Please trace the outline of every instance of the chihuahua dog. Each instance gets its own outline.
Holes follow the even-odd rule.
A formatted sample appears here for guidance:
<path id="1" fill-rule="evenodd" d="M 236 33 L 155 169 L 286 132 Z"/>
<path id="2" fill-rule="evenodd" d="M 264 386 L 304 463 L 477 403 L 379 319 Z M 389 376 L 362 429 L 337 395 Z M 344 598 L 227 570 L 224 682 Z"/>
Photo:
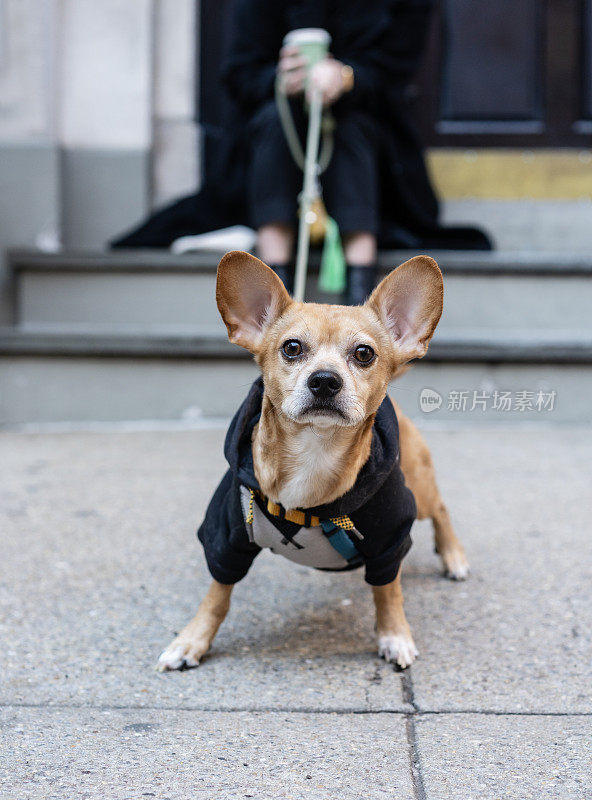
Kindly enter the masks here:
<path id="1" fill-rule="evenodd" d="M 224 449 L 230 468 L 215 492 L 198 533 L 213 581 L 193 620 L 186 626 L 159 658 L 158 669 L 169 670 L 197 666 L 209 648 L 229 609 L 232 586 L 244 576 L 263 546 L 296 562 L 321 569 L 342 570 L 363 566 L 375 600 L 378 654 L 404 670 L 418 655 L 404 612 L 400 576 L 400 564 L 411 544 L 409 532 L 415 518 L 433 520 L 435 544 L 447 576 L 460 581 L 468 576 L 468 563 L 438 490 L 429 450 L 416 428 L 387 396 L 388 383 L 403 371 L 408 361 L 424 356 L 443 309 L 443 278 L 435 261 L 427 256 L 414 257 L 390 273 L 377 287 L 364 305 L 355 307 L 294 302 L 275 273 L 260 260 L 244 252 L 230 252 L 218 266 L 216 299 L 231 341 L 252 352 L 262 372 L 230 426 Z"/>

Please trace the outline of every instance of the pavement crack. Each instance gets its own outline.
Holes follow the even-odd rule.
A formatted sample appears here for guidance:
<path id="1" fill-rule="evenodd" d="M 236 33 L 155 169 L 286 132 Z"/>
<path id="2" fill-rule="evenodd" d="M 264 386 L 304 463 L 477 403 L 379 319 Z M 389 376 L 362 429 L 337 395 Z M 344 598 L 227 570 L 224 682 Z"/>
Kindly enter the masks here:
<path id="1" fill-rule="evenodd" d="M 49 711 L 74 710 L 117 711 L 162 711 L 234 713 L 274 713 L 358 715 L 389 715 L 406 717 L 411 716 L 415 719 L 428 716 L 444 716 L 465 715 L 511 717 L 592 717 L 592 712 L 584 711 L 568 711 L 564 712 L 544 711 L 509 711 L 485 709 L 469 709 L 421 710 L 412 705 L 413 711 L 393 708 L 349 707 L 274 706 L 258 706 L 254 705 L 236 706 L 213 706 L 209 704 L 177 704 L 173 703 L 160 705 L 150 704 L 125 704 L 32 702 L 0 702 L 0 709 L 43 709 Z"/>
<path id="2" fill-rule="evenodd" d="M 402 673 L 402 693 L 404 702 L 412 707 L 414 713 L 419 713 L 420 710 L 415 700 L 414 688 L 410 671 L 408 669 Z"/>
<path id="3" fill-rule="evenodd" d="M 371 709 L 371 704 L 370 693 L 372 685 L 376 685 L 382 683 L 382 677 L 381 666 L 377 665 L 374 670 L 373 674 L 367 678 L 367 683 L 364 688 L 364 699 L 366 710 L 367 708 L 370 713 Z"/>
<path id="4" fill-rule="evenodd" d="M 415 699 L 412 675 L 408 668 L 402 675 L 402 691 L 404 701 L 412 707 L 413 711 L 405 714 L 406 730 L 411 776 L 415 800 L 426 800 L 426 792 L 424 783 L 417 735 L 416 722 L 419 711 Z"/>

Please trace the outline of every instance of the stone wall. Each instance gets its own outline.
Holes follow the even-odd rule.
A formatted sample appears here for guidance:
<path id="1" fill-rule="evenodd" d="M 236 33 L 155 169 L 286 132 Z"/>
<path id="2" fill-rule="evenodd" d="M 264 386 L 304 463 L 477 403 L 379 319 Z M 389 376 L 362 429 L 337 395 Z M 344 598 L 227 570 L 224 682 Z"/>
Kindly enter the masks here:
<path id="1" fill-rule="evenodd" d="M 102 247 L 109 238 L 136 221 L 152 207 L 196 188 L 199 178 L 199 139 L 195 120 L 195 75 L 198 3 L 194 0 L 59 0 L 0 0 L 0 248 L 37 245 L 49 249 L 62 245 L 74 248 Z M 0 323 L 9 319 L 7 276 L 1 272 Z"/>

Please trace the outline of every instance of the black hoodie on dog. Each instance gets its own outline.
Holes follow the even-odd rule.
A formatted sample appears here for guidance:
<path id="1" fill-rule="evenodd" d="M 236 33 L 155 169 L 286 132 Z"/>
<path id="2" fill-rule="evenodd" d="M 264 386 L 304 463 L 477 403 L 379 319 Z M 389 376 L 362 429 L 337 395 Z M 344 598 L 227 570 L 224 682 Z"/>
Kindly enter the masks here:
<path id="1" fill-rule="evenodd" d="M 263 379 L 258 378 L 231 423 L 225 441 L 225 455 L 230 467 L 214 493 L 198 532 L 212 578 L 223 584 L 234 584 L 245 576 L 263 546 L 298 563 L 321 569 L 342 570 L 365 565 L 365 580 L 372 585 L 385 585 L 396 578 L 403 558 L 411 547 L 410 529 L 417 514 L 413 494 L 405 484 L 400 464 L 398 425 L 394 409 L 388 396 L 381 404 L 374 422 L 370 455 L 353 486 L 346 494 L 330 503 L 304 510 L 324 521 L 347 515 L 356 529 L 345 533 L 355 547 L 355 557 L 347 559 L 331 546 L 321 526 L 306 528 L 271 515 L 262 499 L 248 490 L 258 491 L 259 487 L 254 471 L 251 443 L 253 430 L 260 417 L 263 393 Z M 254 523 L 246 524 L 250 497 L 254 516 Z"/>

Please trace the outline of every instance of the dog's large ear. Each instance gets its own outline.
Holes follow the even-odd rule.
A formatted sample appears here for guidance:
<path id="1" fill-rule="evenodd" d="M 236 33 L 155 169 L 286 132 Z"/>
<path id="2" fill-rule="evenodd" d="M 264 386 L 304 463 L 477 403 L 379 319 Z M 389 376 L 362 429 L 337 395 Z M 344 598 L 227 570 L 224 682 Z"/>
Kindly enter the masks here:
<path id="1" fill-rule="evenodd" d="M 227 328 L 230 341 L 243 347 L 254 353 L 258 351 L 265 331 L 283 312 L 292 301 L 281 280 L 272 270 L 256 257 L 241 251 L 233 251 L 226 254 L 218 264 L 216 291 L 216 298 L 218 309 Z"/>
<path id="2" fill-rule="evenodd" d="M 367 303 L 377 314 L 388 331 L 395 346 L 398 358 L 404 361 L 425 356 L 431 338 L 441 316 L 443 307 L 443 284 L 442 275 L 435 260 L 427 256 L 416 256 L 401 265 L 387 276 L 374 290 Z"/>

